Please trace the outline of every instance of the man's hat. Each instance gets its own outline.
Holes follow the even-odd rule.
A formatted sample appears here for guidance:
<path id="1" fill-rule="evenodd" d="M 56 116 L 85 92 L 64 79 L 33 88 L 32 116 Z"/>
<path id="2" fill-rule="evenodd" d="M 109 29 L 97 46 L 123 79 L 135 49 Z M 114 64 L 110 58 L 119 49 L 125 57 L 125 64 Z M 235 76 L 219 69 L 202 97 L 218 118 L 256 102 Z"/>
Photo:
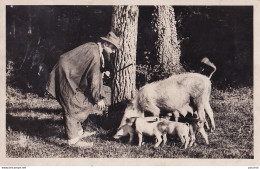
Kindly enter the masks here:
<path id="1" fill-rule="evenodd" d="M 108 42 L 112 44 L 118 49 L 120 48 L 120 41 L 119 37 L 114 34 L 113 32 L 109 32 L 106 37 L 101 37 L 101 39 Z"/>

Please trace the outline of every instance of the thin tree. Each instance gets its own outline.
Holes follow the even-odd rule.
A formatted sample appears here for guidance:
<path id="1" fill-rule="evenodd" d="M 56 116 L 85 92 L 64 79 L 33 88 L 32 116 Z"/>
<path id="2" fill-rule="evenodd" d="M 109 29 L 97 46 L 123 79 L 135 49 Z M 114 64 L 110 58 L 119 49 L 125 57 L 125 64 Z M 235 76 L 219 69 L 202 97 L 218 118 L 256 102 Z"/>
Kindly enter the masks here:
<path id="1" fill-rule="evenodd" d="M 175 16 L 174 10 L 172 6 L 155 6 L 155 9 L 152 15 L 153 15 L 153 19 L 152 23 L 153 25 L 153 29 L 157 34 L 157 39 L 155 43 L 156 53 L 157 58 L 159 63 L 164 71 L 169 71 L 172 73 L 179 73 L 182 69 L 182 67 L 180 63 L 180 55 L 181 55 L 179 42 L 177 38 L 177 34 Z"/>
<path id="2" fill-rule="evenodd" d="M 112 14 L 112 26 L 111 30 L 121 38 L 121 48 L 116 54 L 114 65 L 114 75 L 112 85 L 112 103 L 114 104 L 119 103 L 125 100 L 130 100 L 135 96 L 136 82 L 136 53 L 137 47 L 138 19 L 139 11 L 138 6 L 134 5 L 135 6 L 114 6 Z"/>

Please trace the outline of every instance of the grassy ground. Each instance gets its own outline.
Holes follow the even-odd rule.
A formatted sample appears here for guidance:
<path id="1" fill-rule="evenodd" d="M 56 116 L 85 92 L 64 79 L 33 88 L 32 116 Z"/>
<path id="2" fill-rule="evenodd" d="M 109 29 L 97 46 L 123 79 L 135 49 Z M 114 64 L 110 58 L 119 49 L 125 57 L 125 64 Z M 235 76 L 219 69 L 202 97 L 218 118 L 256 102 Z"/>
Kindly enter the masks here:
<path id="1" fill-rule="evenodd" d="M 254 154 L 253 149 L 254 145 L 253 140 L 253 93 L 252 88 L 245 88 L 221 90 L 213 89 L 211 100 L 211 105 L 214 113 L 216 124 L 216 130 L 212 133 L 208 133 L 210 145 L 206 145 L 203 139 L 197 134 L 197 145 L 190 147 L 185 150 L 179 140 L 175 138 L 169 138 L 167 144 L 163 147 L 153 148 L 154 140 L 150 138 L 145 137 L 146 144 L 140 148 L 137 145 L 137 141 L 135 137 L 133 145 L 127 144 L 125 138 L 119 141 L 112 139 L 113 130 L 102 127 L 103 122 L 107 122 L 106 119 L 98 115 L 91 115 L 85 124 L 86 130 L 93 131 L 97 131 L 96 135 L 85 139 L 85 141 L 94 141 L 94 148 L 86 149 L 67 147 L 62 122 L 62 113 L 59 104 L 53 99 L 49 97 L 42 98 L 30 93 L 21 94 L 22 92 L 7 86 L 6 134 L 6 150 L 7 157 L 31 157 L 42 158 L 49 157 L 53 158 L 66 157 L 73 157 L 77 158 L 81 157 L 98 158 L 210 158 L 217 159 L 228 158 L 249 159 L 254 158 Z"/>

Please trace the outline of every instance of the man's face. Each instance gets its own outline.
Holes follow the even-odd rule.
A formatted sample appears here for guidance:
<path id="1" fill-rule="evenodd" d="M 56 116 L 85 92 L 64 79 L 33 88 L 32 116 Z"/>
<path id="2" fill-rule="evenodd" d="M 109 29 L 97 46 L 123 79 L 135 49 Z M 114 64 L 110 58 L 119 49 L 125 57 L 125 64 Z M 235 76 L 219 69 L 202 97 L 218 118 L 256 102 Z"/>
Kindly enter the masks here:
<path id="1" fill-rule="evenodd" d="M 109 43 L 105 42 L 107 43 L 104 43 L 104 48 L 105 52 L 107 52 L 107 54 L 111 55 L 109 54 L 114 53 L 115 53 L 115 46 L 113 44 Z"/>
<path id="2" fill-rule="evenodd" d="M 116 50 L 115 46 L 109 43 L 104 43 L 104 52 L 105 50 L 104 56 L 106 61 L 111 62 L 111 54 L 114 53 L 115 53 L 115 48 Z"/>

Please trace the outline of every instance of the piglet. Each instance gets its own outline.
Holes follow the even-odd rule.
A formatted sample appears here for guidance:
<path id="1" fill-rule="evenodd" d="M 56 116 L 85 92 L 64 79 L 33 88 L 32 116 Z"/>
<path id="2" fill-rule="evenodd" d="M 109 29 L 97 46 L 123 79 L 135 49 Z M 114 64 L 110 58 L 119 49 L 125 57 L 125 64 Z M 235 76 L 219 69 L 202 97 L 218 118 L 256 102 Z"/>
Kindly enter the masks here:
<path id="1" fill-rule="evenodd" d="M 128 120 L 127 124 L 126 124 L 120 127 L 114 137 L 116 139 L 120 138 L 129 134 L 130 135 L 129 142 L 129 143 L 132 142 L 133 137 L 134 133 L 134 129 L 132 128 L 135 128 L 135 132 L 137 133 L 139 140 L 138 145 L 140 146 L 142 145 L 143 135 L 143 134 L 151 136 L 155 136 L 157 141 L 155 145 L 153 146 L 158 147 L 161 143 L 163 141 L 163 144 L 165 144 L 167 140 L 166 136 L 167 132 L 167 126 L 164 122 L 160 121 L 159 120 L 157 117 L 133 117 Z M 162 140 L 162 136 L 163 136 L 163 140 Z"/>
<path id="2" fill-rule="evenodd" d="M 170 135 L 178 135 L 178 136 L 183 144 L 184 144 L 184 148 L 186 149 L 188 145 L 190 140 L 189 134 L 190 128 L 189 130 L 189 125 L 188 123 L 184 123 L 172 121 L 168 121 L 164 120 L 163 121 L 167 126 L 167 133 Z"/>
<path id="3" fill-rule="evenodd" d="M 135 123 L 136 128 L 136 132 L 138 136 L 139 140 L 138 145 L 141 146 L 142 144 L 143 134 L 151 136 L 155 136 L 157 141 L 154 147 L 158 147 L 161 144 L 162 140 L 164 145 L 165 144 L 167 140 L 167 125 L 162 121 L 158 121 L 160 120 L 156 117 L 143 117 L 139 118 L 136 118 Z M 162 138 L 163 136 L 163 139 Z"/>
<path id="4" fill-rule="evenodd" d="M 190 132 L 190 136 L 191 140 L 189 146 L 192 146 L 196 139 L 195 136 L 197 132 L 201 133 L 201 134 L 204 139 L 207 145 L 208 144 L 209 144 L 207 132 L 206 134 L 204 127 L 204 123 L 198 119 L 196 118 L 179 118 L 179 122 L 185 123 L 189 123 L 190 125 L 189 124 Z"/>
<path id="5" fill-rule="evenodd" d="M 126 124 L 124 125 L 117 130 L 117 132 L 113 137 L 113 138 L 117 139 L 121 139 L 119 138 L 129 135 L 129 139 L 128 143 L 131 143 L 133 139 L 134 134 L 134 130 L 133 127 L 128 124 Z"/>

